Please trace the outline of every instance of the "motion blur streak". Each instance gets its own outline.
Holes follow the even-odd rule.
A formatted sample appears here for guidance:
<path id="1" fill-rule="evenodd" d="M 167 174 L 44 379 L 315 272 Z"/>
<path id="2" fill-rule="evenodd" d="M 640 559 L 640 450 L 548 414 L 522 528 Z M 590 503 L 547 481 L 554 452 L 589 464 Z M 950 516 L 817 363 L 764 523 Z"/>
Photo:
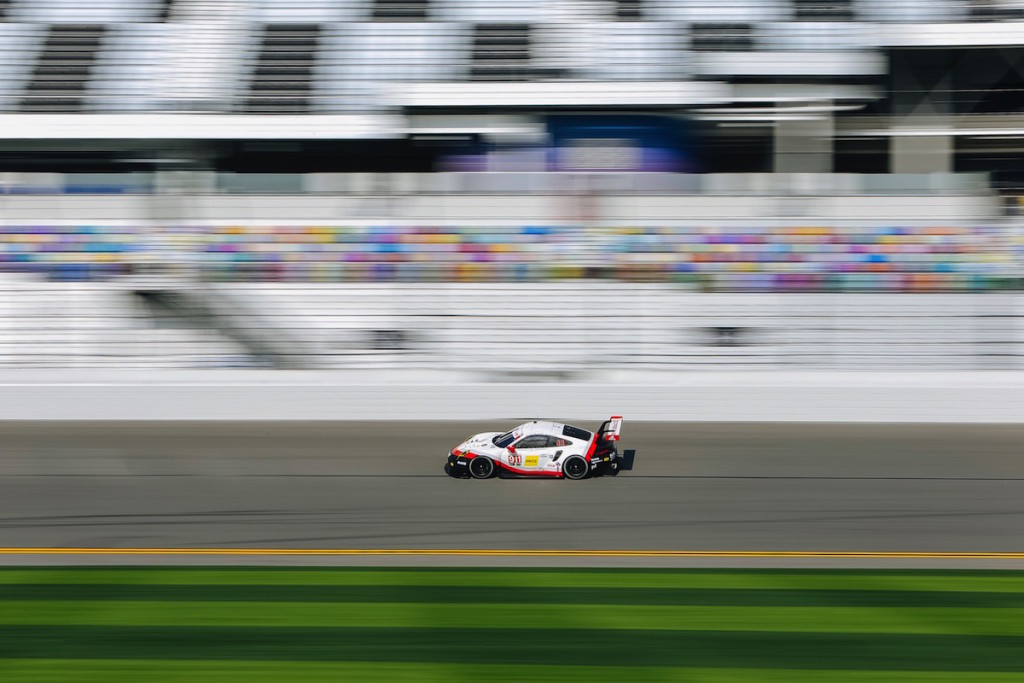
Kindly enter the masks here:
<path id="1" fill-rule="evenodd" d="M 834 561 L 856 563 L 855 553 L 1022 553 L 1024 462 L 1018 455 L 1024 427 L 1011 425 L 733 424 L 626 423 L 621 442 L 638 452 L 634 471 L 585 481 L 455 480 L 441 471 L 446 453 L 468 435 L 516 424 L 501 422 L 380 422 L 244 423 L 190 422 L 1 423 L 0 548 L 161 548 L 235 552 L 239 549 L 273 549 L 282 559 L 313 560 L 315 555 L 287 554 L 290 550 L 413 551 L 421 555 L 366 555 L 371 558 L 431 557 L 431 551 L 493 552 L 650 551 L 851 553 Z M 709 559 L 728 565 L 743 558 L 720 556 Z M 70 561 L 87 555 L 53 555 L 54 560 Z M 139 555 L 157 564 L 168 555 Z M 333 556 L 356 561 L 357 554 Z"/>
<path id="2" fill-rule="evenodd" d="M 600 550 L 456 549 L 353 549 L 323 548 L 319 549 L 253 548 L 27 548 L 0 548 L 0 555 L 183 555 L 246 556 L 275 555 L 400 556 L 528 557 L 657 558 L 820 558 L 909 559 L 967 559 L 1024 560 L 1024 552 L 910 552 L 888 551 L 884 552 L 828 551 L 710 551 Z"/>
<path id="3" fill-rule="evenodd" d="M 0 681 L 146 682 L 533 681 L 1020 682 L 1024 667 L 1024 496 L 1024 0 L 0 0 Z M 569 434 L 522 434 L 442 470 L 446 457 L 469 436 L 532 420 L 562 420 L 591 430 L 610 415 L 623 415 L 622 462 L 585 456 Z M 581 477 L 575 481 L 514 481 L 489 477 L 495 454 L 507 465 Z M 352 580 L 361 566 L 370 584 L 328 590 L 315 582 Z"/>

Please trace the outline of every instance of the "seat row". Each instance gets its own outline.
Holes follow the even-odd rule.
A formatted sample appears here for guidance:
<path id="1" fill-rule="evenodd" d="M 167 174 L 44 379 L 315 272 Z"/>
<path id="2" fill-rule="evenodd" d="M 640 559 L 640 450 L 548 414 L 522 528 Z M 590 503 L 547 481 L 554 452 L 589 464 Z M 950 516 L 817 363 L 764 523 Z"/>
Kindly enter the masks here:
<path id="1" fill-rule="evenodd" d="M 764 289 L 874 288 L 890 290 L 930 288 L 951 289 L 986 287 L 1019 279 L 1024 256 L 1024 234 L 980 226 L 793 226 L 769 228 L 669 227 L 574 228 L 555 226 L 489 227 L 329 226 L 227 226 L 185 229 L 174 233 L 148 233 L 128 227 L 92 226 L 9 226 L 0 228 L 0 270 L 41 273 L 56 279 L 104 279 L 130 271 L 144 262 L 177 265 L 185 257 L 208 277 L 224 280 L 309 281 L 529 280 L 588 277 L 695 281 L 719 288 Z"/>

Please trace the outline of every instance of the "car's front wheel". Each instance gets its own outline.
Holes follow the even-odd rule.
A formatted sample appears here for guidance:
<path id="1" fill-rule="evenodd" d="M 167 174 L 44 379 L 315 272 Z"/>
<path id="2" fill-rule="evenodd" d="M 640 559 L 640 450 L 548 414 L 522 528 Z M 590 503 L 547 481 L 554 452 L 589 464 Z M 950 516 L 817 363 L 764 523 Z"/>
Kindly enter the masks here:
<path id="1" fill-rule="evenodd" d="M 495 467 L 494 463 L 490 458 L 479 456 L 470 460 L 469 467 L 471 475 L 477 479 L 486 479 L 492 477 L 495 471 Z"/>
<path id="2" fill-rule="evenodd" d="M 563 473 L 566 478 L 574 480 L 579 480 L 585 478 L 589 472 L 589 465 L 583 457 L 578 455 L 574 455 L 566 459 L 563 464 Z"/>

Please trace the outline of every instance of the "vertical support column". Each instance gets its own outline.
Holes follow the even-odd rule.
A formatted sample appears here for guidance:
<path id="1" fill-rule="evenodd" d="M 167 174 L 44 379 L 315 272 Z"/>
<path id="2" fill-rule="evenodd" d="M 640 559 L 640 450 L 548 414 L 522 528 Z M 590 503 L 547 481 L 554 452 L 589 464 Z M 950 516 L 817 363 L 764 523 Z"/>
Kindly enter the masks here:
<path id="1" fill-rule="evenodd" d="M 953 136 L 943 132 L 951 127 L 953 111 L 951 97 L 953 85 L 951 57 L 944 51 L 907 51 L 892 51 L 890 61 L 892 112 L 892 142 L 890 148 L 890 168 L 893 173 L 944 173 L 953 171 Z M 920 134 L 933 129 L 935 134 Z"/>
<path id="2" fill-rule="evenodd" d="M 794 112 L 790 118 L 783 118 L 775 122 L 773 170 L 778 173 L 831 173 L 833 169 L 833 146 L 835 127 L 832 111 L 810 111 L 805 114 Z M 830 102 L 804 103 L 801 107 L 829 109 Z"/>
<path id="3" fill-rule="evenodd" d="M 891 169 L 893 173 L 949 173 L 953 171 L 953 138 L 949 135 L 897 135 L 893 136 L 890 149 L 891 159 Z M 903 126 L 914 124 L 913 119 L 903 122 Z M 935 121 L 929 121 L 927 125 L 935 125 Z"/>
<path id="4" fill-rule="evenodd" d="M 192 149 L 178 152 L 196 159 L 191 168 L 158 170 L 156 192 L 149 197 L 148 270 L 163 276 L 190 283 L 200 280 L 199 262 L 201 242 L 190 229 L 197 221 L 202 219 L 202 197 L 214 193 L 216 184 L 215 174 L 209 168 L 210 161 L 204 158 L 204 151 Z"/>
<path id="5" fill-rule="evenodd" d="M 243 93 L 243 79 L 238 78 L 252 49 L 251 24 L 249 20 L 251 9 L 247 0 L 219 0 L 215 3 L 204 0 L 176 0 L 173 11 L 175 34 L 179 39 L 163 58 L 168 76 L 161 80 L 159 98 L 163 106 L 176 110 L 197 111 L 230 111 L 235 108 L 237 97 Z"/>

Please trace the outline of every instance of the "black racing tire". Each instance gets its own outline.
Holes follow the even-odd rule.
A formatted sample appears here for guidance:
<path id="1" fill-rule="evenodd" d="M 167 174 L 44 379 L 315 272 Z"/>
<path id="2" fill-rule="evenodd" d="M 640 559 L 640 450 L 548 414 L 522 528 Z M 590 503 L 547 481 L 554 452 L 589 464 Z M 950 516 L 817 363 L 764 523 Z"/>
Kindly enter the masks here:
<path id="1" fill-rule="evenodd" d="M 490 458 L 482 456 L 478 456 L 469 461 L 469 470 L 473 478 L 478 479 L 487 479 L 491 477 L 495 474 L 496 467 L 494 462 Z"/>
<path id="2" fill-rule="evenodd" d="M 573 480 L 580 480 L 586 478 L 589 473 L 590 469 L 589 463 L 581 456 L 577 455 L 572 455 L 563 461 L 562 470 L 565 478 Z"/>

